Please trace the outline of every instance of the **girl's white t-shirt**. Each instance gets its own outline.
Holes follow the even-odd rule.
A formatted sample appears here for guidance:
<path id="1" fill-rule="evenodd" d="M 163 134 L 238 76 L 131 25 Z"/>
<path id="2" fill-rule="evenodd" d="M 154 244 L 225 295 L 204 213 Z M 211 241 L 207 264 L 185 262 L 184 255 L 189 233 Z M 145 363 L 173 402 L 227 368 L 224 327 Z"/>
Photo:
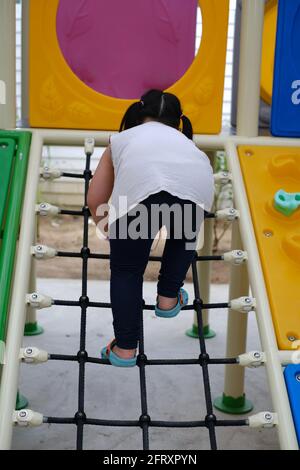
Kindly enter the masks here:
<path id="1" fill-rule="evenodd" d="M 194 143 L 178 130 L 158 122 L 152 121 L 111 136 L 110 143 L 115 176 L 114 185 L 110 205 L 114 209 L 109 211 L 109 224 L 113 223 L 114 219 L 121 217 L 149 196 L 163 190 L 182 199 L 193 201 L 209 212 L 213 203 L 214 191 L 214 184 L 213 171 L 208 158 L 205 153 L 199 150 Z"/>

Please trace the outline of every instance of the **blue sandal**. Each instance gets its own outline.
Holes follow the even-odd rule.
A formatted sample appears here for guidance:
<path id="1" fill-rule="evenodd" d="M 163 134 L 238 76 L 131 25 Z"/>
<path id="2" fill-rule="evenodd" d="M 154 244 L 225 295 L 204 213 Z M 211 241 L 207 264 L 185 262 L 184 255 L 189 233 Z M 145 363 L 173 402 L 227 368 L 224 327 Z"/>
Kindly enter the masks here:
<path id="1" fill-rule="evenodd" d="M 163 318 L 172 318 L 177 316 L 180 312 L 182 307 L 188 304 L 188 293 L 182 288 L 181 288 L 178 294 L 178 302 L 177 304 L 173 309 L 169 310 L 163 310 L 158 308 L 158 302 L 155 307 L 155 312 L 156 316 Z"/>
<path id="2" fill-rule="evenodd" d="M 115 354 L 112 350 L 112 349 L 116 344 L 116 340 L 114 339 L 108 346 L 104 347 L 101 351 L 101 355 L 102 359 L 108 359 L 111 365 L 118 367 L 132 367 L 136 366 L 137 360 L 137 358 L 135 357 L 131 359 L 125 359 L 121 358 Z"/>

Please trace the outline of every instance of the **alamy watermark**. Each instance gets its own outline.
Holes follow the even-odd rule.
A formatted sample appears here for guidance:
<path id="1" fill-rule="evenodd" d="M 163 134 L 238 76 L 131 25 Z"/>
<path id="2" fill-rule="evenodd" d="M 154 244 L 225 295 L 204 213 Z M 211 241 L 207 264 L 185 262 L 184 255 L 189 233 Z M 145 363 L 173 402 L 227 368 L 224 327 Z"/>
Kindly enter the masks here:
<path id="1" fill-rule="evenodd" d="M 204 218 L 204 208 L 191 202 L 183 203 L 174 203 L 170 205 L 166 203 L 146 205 L 142 203 L 136 204 L 132 209 L 128 205 L 128 201 L 127 196 L 119 196 L 118 207 L 111 204 L 103 204 L 98 207 L 96 214 L 99 219 L 97 226 L 99 236 L 102 238 L 119 239 L 125 239 L 129 238 L 133 240 L 142 239 L 154 239 L 162 227 L 166 227 L 167 231 L 167 238 L 171 238 L 175 240 L 186 240 L 186 250 L 192 250 L 196 249 L 198 233 Z"/>

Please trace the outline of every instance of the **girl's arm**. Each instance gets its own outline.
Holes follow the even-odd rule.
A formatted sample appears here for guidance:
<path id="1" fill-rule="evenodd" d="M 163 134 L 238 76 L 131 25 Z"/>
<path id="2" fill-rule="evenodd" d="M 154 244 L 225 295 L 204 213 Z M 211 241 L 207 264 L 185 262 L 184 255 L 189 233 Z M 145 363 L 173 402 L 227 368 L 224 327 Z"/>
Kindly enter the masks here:
<path id="1" fill-rule="evenodd" d="M 93 219 L 97 225 L 105 216 L 100 217 L 96 215 L 97 209 L 101 204 L 107 204 L 109 200 L 113 190 L 114 180 L 114 170 L 112 162 L 111 151 L 110 147 L 108 147 L 103 154 L 92 180 L 90 184 L 88 195 L 88 206 L 91 212 Z"/>

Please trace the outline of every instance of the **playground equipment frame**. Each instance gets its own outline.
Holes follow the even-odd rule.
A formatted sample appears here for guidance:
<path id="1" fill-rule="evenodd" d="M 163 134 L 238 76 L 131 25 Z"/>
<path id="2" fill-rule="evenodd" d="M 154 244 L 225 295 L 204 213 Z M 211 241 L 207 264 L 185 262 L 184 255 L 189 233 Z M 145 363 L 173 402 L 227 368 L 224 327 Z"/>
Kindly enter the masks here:
<path id="1" fill-rule="evenodd" d="M 242 245 L 234 248 L 244 248 L 248 253 L 248 271 L 251 288 L 257 302 L 256 314 L 263 350 L 266 356 L 266 366 L 269 384 L 274 410 L 278 415 L 278 430 L 281 449 L 298 449 L 298 445 L 285 384 L 281 368 L 281 356 L 290 361 L 292 351 L 284 351 L 279 354 L 266 290 L 245 190 L 243 186 L 237 151 L 239 145 L 283 146 L 290 147 L 300 146 L 300 139 L 282 139 L 267 137 L 258 137 L 258 127 L 262 38 L 264 7 L 264 0 L 243 0 L 240 73 L 238 101 L 238 119 L 237 136 L 218 135 L 214 136 L 196 135 L 194 140 L 197 146 L 203 150 L 210 152 L 225 150 L 227 154 L 235 192 L 239 196 L 236 200 L 236 207 L 240 212 L 239 229 Z M 9 361 L 3 366 L 2 381 L 6 385 L 0 389 L 0 449 L 10 449 L 12 434 L 12 414 L 15 407 L 15 399 L 17 392 L 20 348 L 22 343 L 26 313 L 25 296 L 28 292 L 32 257 L 30 249 L 34 242 L 36 194 L 40 175 L 40 161 L 44 145 L 82 145 L 85 138 L 92 135 L 96 140 L 96 145 L 106 146 L 111 132 L 99 132 L 28 129 L 32 134 L 32 140 L 28 172 L 29 176 L 26 187 L 17 259 L 7 335 L 6 352 Z M 6 70 L 5 81 L 8 86 L 6 103 L 1 105 L 0 128 L 15 129 L 16 114 L 15 79 L 15 15 L 14 4 L 9 0 L 2 0 L 0 4 L 0 30 L 8 40 L 4 47 L 0 47 L 1 62 Z M 232 382 L 239 396 L 244 389 L 244 371 L 238 367 L 230 369 L 226 368 L 227 383 Z M 236 331 L 243 331 L 241 341 L 245 340 L 246 331 L 244 314 L 238 314 L 233 321 Z M 26 117 L 27 108 L 26 101 L 26 86 L 27 64 L 23 61 L 23 117 Z M 23 47 L 26 51 L 26 36 L 28 32 L 23 28 Z M 241 284 L 248 284 L 247 272 Z M 29 3 L 25 0 L 23 3 L 26 13 Z M 244 294 L 236 290 L 235 297 Z M 232 286 L 235 281 L 232 275 Z M 239 239 L 238 233 L 235 240 Z M 235 339 L 231 338 L 234 345 Z"/>
<path id="2" fill-rule="evenodd" d="M 97 145 L 103 146 L 107 145 L 110 133 L 106 132 L 62 131 L 31 129 L 32 135 L 32 143 L 29 164 L 29 172 L 31 176 L 26 185 L 18 252 L 9 318 L 6 345 L 6 356 L 10 360 L 3 366 L 2 381 L 6 385 L 0 389 L 0 449 L 10 448 L 12 433 L 12 415 L 15 405 L 18 384 L 19 358 L 23 335 L 26 315 L 26 309 L 25 298 L 28 290 L 32 257 L 31 248 L 34 242 L 35 230 L 35 218 L 36 196 L 40 175 L 40 164 L 43 145 L 81 145 L 85 138 L 93 135 Z M 266 356 L 266 367 L 274 410 L 278 416 L 278 430 L 281 449 L 298 449 L 298 445 L 285 384 L 281 368 L 281 362 L 279 354 L 262 271 L 245 190 L 243 186 L 237 151 L 239 145 L 291 146 L 300 145 L 300 140 L 288 139 L 274 139 L 266 137 L 251 138 L 220 136 L 196 136 L 195 140 L 198 146 L 206 151 L 219 150 L 226 150 L 233 179 L 234 190 L 239 194 L 237 201 L 237 208 L 240 212 L 239 226 L 243 245 L 248 254 L 248 269 L 252 291 L 257 303 L 256 314 L 261 338 L 262 348 Z M 290 352 L 285 353 L 288 357 Z"/>

